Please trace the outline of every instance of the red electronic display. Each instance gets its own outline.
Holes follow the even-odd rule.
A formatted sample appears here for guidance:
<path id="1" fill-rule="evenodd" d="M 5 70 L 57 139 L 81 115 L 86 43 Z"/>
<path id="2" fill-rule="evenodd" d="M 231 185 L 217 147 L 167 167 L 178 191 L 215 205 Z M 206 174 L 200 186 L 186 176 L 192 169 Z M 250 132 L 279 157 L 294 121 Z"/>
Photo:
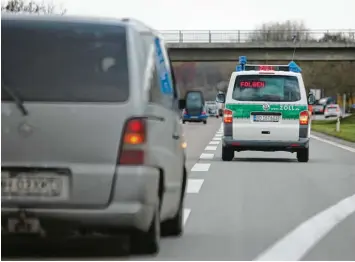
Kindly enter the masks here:
<path id="1" fill-rule="evenodd" d="M 263 88 L 265 87 L 265 83 L 264 81 L 254 80 L 251 80 L 247 81 L 241 81 L 239 85 L 240 87 L 245 88 Z"/>
<path id="2" fill-rule="evenodd" d="M 263 66 L 259 66 L 259 71 L 273 71 L 274 69 L 274 67 L 269 65 L 261 65 Z"/>

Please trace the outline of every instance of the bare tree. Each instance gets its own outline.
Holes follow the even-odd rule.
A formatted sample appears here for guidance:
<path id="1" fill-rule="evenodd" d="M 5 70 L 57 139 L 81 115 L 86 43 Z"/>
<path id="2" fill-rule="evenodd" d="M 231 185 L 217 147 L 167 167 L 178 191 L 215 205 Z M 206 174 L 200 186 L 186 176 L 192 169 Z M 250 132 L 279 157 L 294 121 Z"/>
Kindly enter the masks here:
<path id="1" fill-rule="evenodd" d="M 310 32 L 309 31 L 303 22 L 293 21 L 288 20 L 284 22 L 272 22 L 264 24 L 256 28 L 256 29 L 249 37 L 250 41 L 293 41 L 295 40 L 300 41 L 311 40 Z"/>
<path id="2" fill-rule="evenodd" d="M 63 15 L 66 13 L 66 9 L 57 6 L 53 3 L 37 2 L 31 0 L 31 1 L 27 2 L 24 0 L 9 0 L 9 1 L 1 5 L 1 12 L 4 13 L 23 13 L 44 14 L 56 14 Z"/>

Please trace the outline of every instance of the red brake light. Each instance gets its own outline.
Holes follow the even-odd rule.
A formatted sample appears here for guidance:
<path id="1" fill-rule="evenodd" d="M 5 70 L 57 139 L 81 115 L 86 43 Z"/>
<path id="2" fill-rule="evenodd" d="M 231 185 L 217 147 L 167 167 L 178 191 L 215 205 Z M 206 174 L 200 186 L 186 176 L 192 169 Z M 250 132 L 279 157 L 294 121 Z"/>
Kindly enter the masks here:
<path id="1" fill-rule="evenodd" d="M 232 111 L 228 109 L 224 109 L 223 119 L 224 123 L 232 123 L 233 121 L 233 113 Z"/>
<path id="2" fill-rule="evenodd" d="M 300 114 L 299 121 L 300 125 L 308 125 L 309 121 L 309 111 L 302 111 Z"/>
<path id="3" fill-rule="evenodd" d="M 202 111 L 202 115 L 206 115 L 206 112 L 204 111 Z"/>
<path id="4" fill-rule="evenodd" d="M 124 130 L 123 136 L 122 147 L 118 163 L 122 165 L 140 165 L 144 163 L 144 150 L 142 147 L 146 141 L 146 123 L 145 119 L 130 119 L 126 124 Z"/>
<path id="5" fill-rule="evenodd" d="M 187 113 L 186 109 L 183 109 L 183 114 L 187 114 Z"/>

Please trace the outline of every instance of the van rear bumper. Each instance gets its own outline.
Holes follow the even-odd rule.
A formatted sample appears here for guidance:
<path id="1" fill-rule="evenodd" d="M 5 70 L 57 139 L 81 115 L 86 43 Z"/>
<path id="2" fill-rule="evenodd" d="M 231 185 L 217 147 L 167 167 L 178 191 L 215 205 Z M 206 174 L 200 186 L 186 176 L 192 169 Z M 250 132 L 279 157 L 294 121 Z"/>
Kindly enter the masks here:
<path id="1" fill-rule="evenodd" d="M 30 217 L 38 218 L 44 229 L 57 226 L 60 228 L 61 224 L 66 229 L 70 227 L 74 230 L 79 228 L 98 229 L 102 228 L 123 230 L 130 229 L 135 229 L 144 231 L 148 230 L 154 215 L 156 203 L 158 199 L 158 190 L 160 173 L 158 169 L 152 167 L 136 166 L 137 167 L 118 167 L 116 171 L 117 175 L 112 187 L 113 188 L 109 203 L 105 208 L 86 208 L 74 207 L 66 208 L 62 205 L 57 209 L 54 204 L 49 208 L 36 207 L 35 205 L 20 208 Z M 20 209 L 12 200 L 11 206 L 3 202 L 1 210 L 2 223 L 2 227 L 6 228 L 8 218 L 18 218 Z"/>
<path id="2" fill-rule="evenodd" d="M 309 146 L 309 138 L 301 138 L 296 141 L 270 141 L 248 140 L 234 140 L 232 136 L 225 136 L 222 140 L 223 147 L 229 148 L 238 151 L 271 151 L 269 152 L 277 151 L 296 152 L 301 149 L 308 148 Z"/>

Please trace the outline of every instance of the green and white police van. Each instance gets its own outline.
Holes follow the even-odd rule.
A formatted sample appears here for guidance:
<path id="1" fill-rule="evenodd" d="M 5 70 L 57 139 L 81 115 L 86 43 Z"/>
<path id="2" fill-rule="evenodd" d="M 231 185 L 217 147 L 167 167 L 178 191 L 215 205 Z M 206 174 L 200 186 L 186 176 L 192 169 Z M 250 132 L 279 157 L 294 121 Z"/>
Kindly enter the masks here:
<path id="1" fill-rule="evenodd" d="M 296 63 L 292 62 L 287 65 L 251 65 L 246 63 L 246 57 L 240 57 L 238 66 L 231 76 L 227 92 L 225 96 L 225 105 L 223 121 L 224 130 L 224 134 L 222 142 L 222 161 L 230 161 L 234 158 L 235 152 L 246 151 L 264 151 L 268 152 L 283 151 L 297 153 L 297 158 L 299 162 L 308 162 L 309 158 L 309 147 L 311 120 L 308 108 L 308 103 L 313 103 L 314 99 L 313 94 L 307 95 L 300 68 Z"/>

